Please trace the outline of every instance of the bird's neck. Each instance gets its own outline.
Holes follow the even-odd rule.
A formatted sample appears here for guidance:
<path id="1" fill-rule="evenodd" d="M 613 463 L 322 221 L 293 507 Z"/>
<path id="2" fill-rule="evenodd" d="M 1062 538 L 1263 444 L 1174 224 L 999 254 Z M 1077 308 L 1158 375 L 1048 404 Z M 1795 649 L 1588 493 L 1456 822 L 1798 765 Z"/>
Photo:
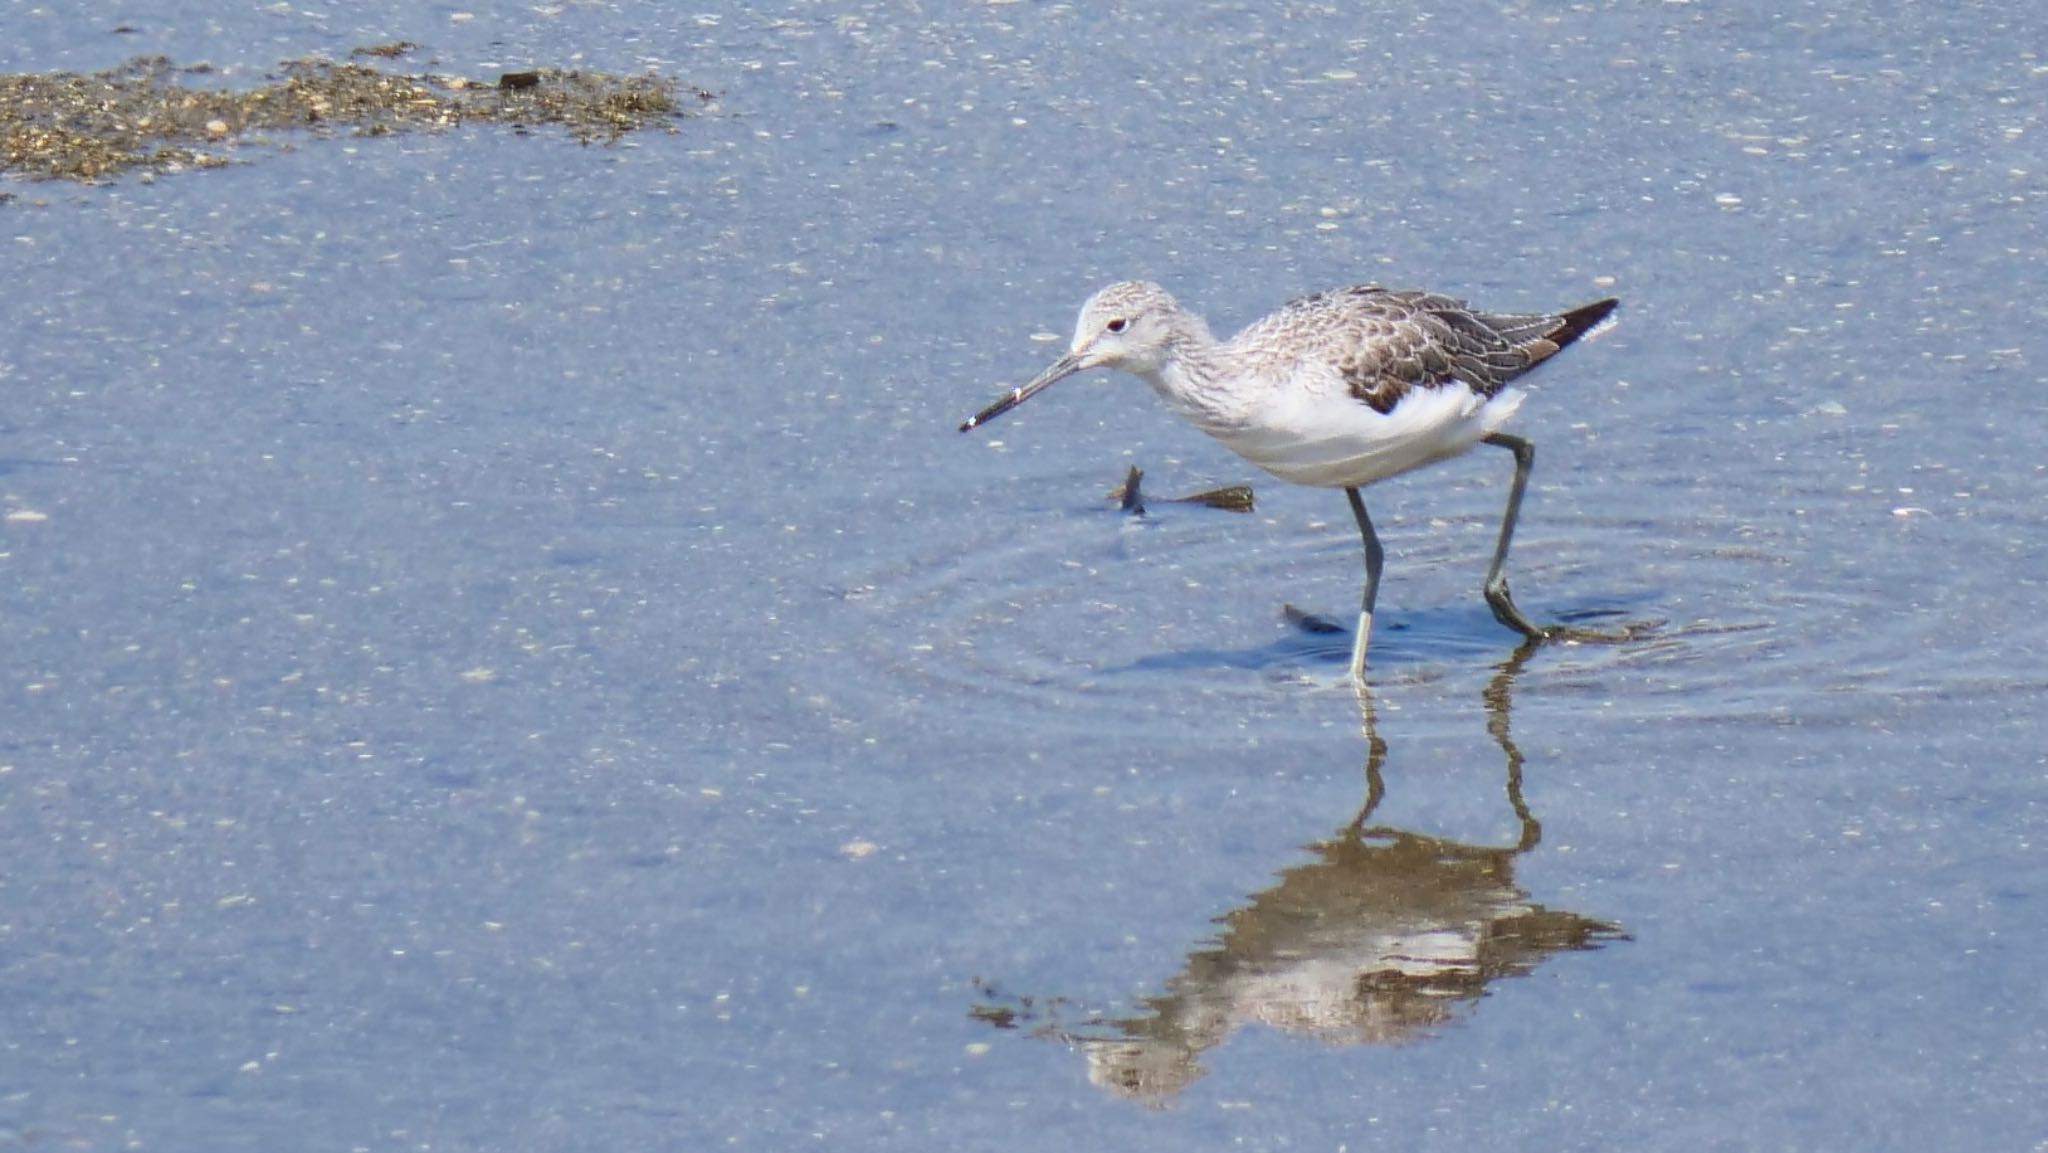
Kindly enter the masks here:
<path id="1" fill-rule="evenodd" d="M 1212 432 L 1235 423 L 1240 417 L 1218 356 L 1219 344 L 1200 320 L 1190 318 L 1167 348 L 1167 354 L 1153 370 L 1138 374 L 1174 409 L 1203 428 Z"/>

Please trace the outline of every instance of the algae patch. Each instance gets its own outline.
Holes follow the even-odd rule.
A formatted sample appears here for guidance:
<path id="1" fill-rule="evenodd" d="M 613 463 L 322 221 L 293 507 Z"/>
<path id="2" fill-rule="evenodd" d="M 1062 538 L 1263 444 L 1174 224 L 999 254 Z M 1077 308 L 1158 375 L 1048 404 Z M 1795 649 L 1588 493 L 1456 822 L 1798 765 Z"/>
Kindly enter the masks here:
<path id="1" fill-rule="evenodd" d="M 504 74 L 493 82 L 443 75 L 394 73 L 361 63 L 303 59 L 286 62 L 259 87 L 241 89 L 194 86 L 190 79 L 213 71 L 205 64 L 182 68 L 162 57 L 139 57 L 111 70 L 93 73 L 0 74 L 0 173 L 44 179 L 99 181 L 137 167 L 158 171 L 223 166 L 238 143 L 293 129 L 371 135 L 440 128 L 476 121 L 521 127 L 557 124 L 580 142 L 613 141 L 626 132 L 672 123 L 686 114 L 685 91 L 694 108 L 710 102 L 713 94 L 652 75 L 633 76 L 542 68 Z M 412 46 L 397 44 L 364 50 L 363 55 L 392 56 Z"/>

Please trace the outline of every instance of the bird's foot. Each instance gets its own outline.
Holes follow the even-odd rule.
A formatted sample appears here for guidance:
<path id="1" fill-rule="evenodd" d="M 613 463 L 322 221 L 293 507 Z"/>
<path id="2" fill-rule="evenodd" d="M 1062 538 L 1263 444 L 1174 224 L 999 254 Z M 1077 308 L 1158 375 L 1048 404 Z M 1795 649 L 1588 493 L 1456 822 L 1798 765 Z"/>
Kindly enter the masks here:
<path id="1" fill-rule="evenodd" d="M 1546 629 L 1546 640 L 1580 644 L 1624 644 L 1634 642 L 1652 634 L 1666 623 L 1663 619 L 1650 620 L 1626 620 L 1610 625 L 1594 626 L 1572 622 L 1553 624 Z M 1599 610 L 1578 615 L 1581 619 L 1621 616 L 1620 610 Z"/>
<path id="2" fill-rule="evenodd" d="M 1486 599 L 1495 617 L 1501 624 L 1522 634 L 1528 646 L 1556 642 L 1592 644 L 1614 644 L 1627 643 L 1646 635 L 1662 623 L 1653 621 L 1625 622 L 1614 628 L 1587 626 L 1572 622 L 1560 622 L 1539 626 L 1530 621 L 1513 602 L 1505 581 L 1485 589 Z M 1604 611 L 1582 614 L 1587 617 L 1615 615 Z"/>

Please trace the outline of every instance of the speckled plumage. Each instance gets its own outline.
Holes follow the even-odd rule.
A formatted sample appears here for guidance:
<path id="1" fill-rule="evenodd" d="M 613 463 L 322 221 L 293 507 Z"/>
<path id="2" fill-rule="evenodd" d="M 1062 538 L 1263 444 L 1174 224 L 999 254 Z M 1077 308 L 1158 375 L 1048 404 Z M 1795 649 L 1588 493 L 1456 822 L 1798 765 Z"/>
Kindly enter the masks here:
<path id="1" fill-rule="evenodd" d="M 1553 338 L 1572 327 L 1565 317 L 1540 314 L 1486 314 L 1446 295 L 1362 285 L 1300 298 L 1238 336 L 1232 343 L 1315 344 L 1336 363 L 1352 394 L 1382 414 L 1389 413 L 1412 388 L 1462 384 L 1485 398 L 1497 395 L 1509 382 L 1557 352 L 1563 345 Z"/>
<path id="2" fill-rule="evenodd" d="M 1220 342 L 1205 323 L 1154 282 L 1130 281 L 1109 285 L 1084 303 L 1069 352 L 1028 383 L 1000 398 L 960 426 L 963 432 L 977 427 L 1068 375 L 1098 367 L 1119 368 L 1144 380 L 1175 410 L 1254 464 L 1292 483 L 1346 489 L 1367 550 L 1367 584 L 1352 672 L 1362 679 L 1365 640 L 1379 575 L 1380 547 L 1358 490 L 1367 485 L 1459 454 L 1484 441 L 1514 450 L 1518 468 L 1485 592 L 1497 618 L 1534 639 L 1547 635 L 1513 607 L 1502 568 L 1534 452 L 1528 441 L 1498 431 L 1524 399 L 1512 382 L 1600 325 L 1619 303 L 1607 298 L 1555 314 L 1484 313 L 1448 295 L 1361 285 L 1298 298 Z"/>

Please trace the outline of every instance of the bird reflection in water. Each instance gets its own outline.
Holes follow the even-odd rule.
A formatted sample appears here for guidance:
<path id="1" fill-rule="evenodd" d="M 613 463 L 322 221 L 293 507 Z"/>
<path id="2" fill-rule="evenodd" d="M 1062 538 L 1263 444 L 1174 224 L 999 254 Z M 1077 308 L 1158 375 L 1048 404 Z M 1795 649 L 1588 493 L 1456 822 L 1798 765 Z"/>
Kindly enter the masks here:
<path id="1" fill-rule="evenodd" d="M 1361 812 L 1332 838 L 1306 845 L 1313 859 L 1282 871 L 1277 883 L 1217 920 L 1222 929 L 1212 945 L 1198 950 L 1139 1015 L 1062 1023 L 1063 1002 L 1010 997 L 983 981 L 974 1015 L 1004 1028 L 1030 1025 L 1035 1035 L 1068 1042 L 1086 1054 L 1091 1081 L 1118 1095 L 1162 1106 L 1206 1072 L 1198 1058 L 1240 1026 L 1261 1025 L 1339 1045 L 1388 1045 L 1416 1041 L 1474 1009 L 1492 981 L 1529 973 L 1551 954 L 1591 949 L 1625 936 L 1616 925 L 1538 904 L 1514 882 L 1514 859 L 1538 845 L 1542 829 L 1522 796 L 1523 757 L 1510 735 L 1510 696 L 1515 678 L 1534 646 L 1525 646 L 1491 681 L 1484 693 L 1488 731 L 1506 757 L 1506 794 L 1520 825 L 1517 841 L 1505 847 L 1463 843 L 1369 822 L 1385 791 L 1382 773 L 1388 747 L 1377 731 L 1370 694 L 1360 693 L 1361 716 L 1367 743 L 1367 797 Z"/>

